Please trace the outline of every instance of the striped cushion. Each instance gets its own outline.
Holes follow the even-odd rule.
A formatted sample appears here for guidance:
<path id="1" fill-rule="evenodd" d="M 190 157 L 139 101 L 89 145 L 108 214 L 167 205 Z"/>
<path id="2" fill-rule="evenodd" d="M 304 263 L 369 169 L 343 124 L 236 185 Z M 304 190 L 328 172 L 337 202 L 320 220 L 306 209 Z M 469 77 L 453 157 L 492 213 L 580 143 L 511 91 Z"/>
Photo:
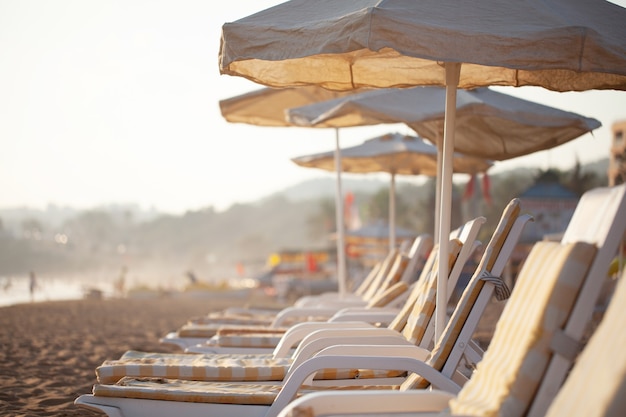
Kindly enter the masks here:
<path id="1" fill-rule="evenodd" d="M 549 346 L 554 332 L 564 326 L 596 251 L 595 245 L 580 242 L 564 245 L 554 242 L 538 242 L 534 246 L 523 267 L 513 292 L 498 322 L 490 345 L 475 373 L 456 398 L 449 403 L 452 414 L 476 416 L 489 416 L 504 415 L 513 417 L 523 416 L 534 395 L 552 354 Z"/>
<path id="2" fill-rule="evenodd" d="M 400 311 L 396 316 L 389 326 L 390 329 L 401 332 L 405 326 L 411 313 L 414 304 L 419 296 L 422 292 L 424 287 L 428 281 L 430 275 L 435 273 L 437 253 L 438 253 L 436 244 L 428 257 L 418 279 L 415 283 L 407 300 Z"/>
<path id="3" fill-rule="evenodd" d="M 395 284 L 395 283 L 399 282 L 406 268 L 409 263 L 410 259 L 407 255 L 403 254 L 398 254 L 395 259 L 389 271 L 382 282 L 377 291 L 373 294 L 371 299 L 382 293 Z"/>
<path id="4" fill-rule="evenodd" d="M 408 290 L 408 285 L 404 282 L 396 282 L 396 283 L 383 292 L 377 295 L 371 299 L 367 305 L 367 308 L 374 308 L 385 307 L 392 301 Z"/>
<path id="5" fill-rule="evenodd" d="M 382 283 L 387 276 L 398 254 L 398 250 L 393 248 L 389 253 L 383 262 L 378 270 L 377 274 L 372 282 L 363 296 L 363 300 L 368 300 L 372 298 L 376 293 L 382 284 Z"/>
<path id="6" fill-rule="evenodd" d="M 250 333 L 240 334 L 232 333 L 234 334 L 217 335 L 210 340 L 209 346 L 229 347 L 256 348 L 266 348 L 270 349 L 276 347 L 283 337 L 284 333 Z"/>
<path id="7" fill-rule="evenodd" d="M 271 354 L 183 354 L 149 353 L 134 351 L 128 351 L 119 360 L 107 360 L 95 370 L 99 382 L 105 384 L 114 383 L 125 376 L 134 377 L 160 377 L 174 379 L 201 381 L 282 381 L 286 374 L 292 362 L 292 358 L 273 358 Z M 358 369 L 323 369 L 316 374 L 315 379 L 326 379 L 387 378 L 403 375 L 402 371 L 386 371 Z"/>
<path id="8" fill-rule="evenodd" d="M 626 303 L 626 271 L 619 282 L 613 296 L 609 306 L 599 326 L 579 357 L 574 368 L 548 410 L 546 417 L 596 417 L 623 416 L 626 409 L 626 336 L 626 315 L 623 310 Z"/>
<path id="9" fill-rule="evenodd" d="M 402 331 L 403 336 L 411 342 L 417 344 L 421 343 L 424 334 L 427 328 L 428 324 L 434 313 L 436 301 L 437 273 L 437 261 L 434 265 L 433 273 L 429 274 L 421 289 L 413 306 L 406 325 Z M 463 244 L 458 239 L 450 240 L 449 259 L 449 270 L 451 270 Z"/>
<path id="10" fill-rule="evenodd" d="M 104 397 L 130 398 L 188 402 L 259 405 L 272 405 L 282 385 L 264 385 L 172 380 L 161 378 L 134 378 L 126 377 L 114 385 L 104 385 L 96 384 L 93 389 L 93 395 Z M 389 389 L 398 389 L 394 386 L 354 386 L 304 387 L 299 391 L 298 395 L 327 390 L 334 391 L 338 390 Z"/>

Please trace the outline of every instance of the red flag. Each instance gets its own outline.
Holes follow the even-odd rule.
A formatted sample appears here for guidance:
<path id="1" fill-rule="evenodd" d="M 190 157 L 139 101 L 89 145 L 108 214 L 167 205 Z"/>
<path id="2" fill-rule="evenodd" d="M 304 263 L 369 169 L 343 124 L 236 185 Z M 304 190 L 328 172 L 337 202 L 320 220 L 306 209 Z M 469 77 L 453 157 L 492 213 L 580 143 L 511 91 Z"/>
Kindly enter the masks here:
<path id="1" fill-rule="evenodd" d="M 474 193 L 475 186 L 476 176 L 475 174 L 471 174 L 470 178 L 466 186 L 462 199 L 464 201 L 471 199 L 473 197 Z"/>

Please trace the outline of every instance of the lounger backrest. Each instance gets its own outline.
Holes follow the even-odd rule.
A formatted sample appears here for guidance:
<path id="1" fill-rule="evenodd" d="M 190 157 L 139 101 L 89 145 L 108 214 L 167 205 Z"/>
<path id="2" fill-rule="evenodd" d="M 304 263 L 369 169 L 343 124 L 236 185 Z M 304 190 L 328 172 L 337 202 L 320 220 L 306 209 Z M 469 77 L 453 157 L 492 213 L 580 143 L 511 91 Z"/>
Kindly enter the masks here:
<path id="1" fill-rule="evenodd" d="M 583 289 L 585 296 L 578 300 L 568 323 L 563 331 L 563 339 L 571 340 L 570 345 L 575 345 L 582 339 L 608 272 L 609 264 L 617 252 L 619 244 L 626 229 L 626 183 L 618 186 L 596 188 L 585 193 L 581 198 L 566 231 L 562 239 L 563 243 L 578 241 L 594 242 L 598 248 L 598 253 L 590 268 L 589 275 L 594 278 L 587 280 Z M 527 417 L 543 417 L 547 409 L 555 397 L 572 365 L 573 356 L 558 352 L 551 363 Z"/>
<path id="2" fill-rule="evenodd" d="M 518 199 L 513 199 L 505 208 L 498 224 L 487 246 L 484 251 L 477 269 L 470 280 L 441 337 L 434 348 L 428 362 L 434 369 L 442 370 L 449 358 L 450 353 L 458 341 L 458 337 L 463 329 L 475 303 L 483 288 L 485 282 L 483 276 L 490 273 L 505 243 L 510 231 L 520 214 L 520 203 Z M 403 389 L 416 388 L 424 388 L 430 385 L 428 381 L 417 375 L 411 375 L 404 384 Z"/>
<path id="3" fill-rule="evenodd" d="M 435 245 L 431 251 L 427 259 L 418 279 L 415 283 L 408 298 L 392 322 L 387 327 L 400 333 L 405 326 L 414 304 L 421 293 L 428 280 L 429 275 L 436 273 L 434 268 L 437 268 L 436 264 L 437 254 L 437 245 Z"/>
<path id="4" fill-rule="evenodd" d="M 623 310 L 626 303 L 626 272 L 624 272 L 618 283 L 609 305 L 600 324 L 580 355 L 573 369 L 549 409 L 545 417 L 622 417 L 626 409 L 626 334 L 626 315 Z"/>
<path id="5" fill-rule="evenodd" d="M 435 311 L 438 262 L 436 258 L 434 265 L 434 269 L 427 277 L 413 305 L 405 326 L 402 330 L 403 336 L 412 343 L 420 344 L 429 322 Z M 453 238 L 450 242 L 448 265 L 448 270 L 452 269 L 459 253 L 463 245 L 459 240 Z"/>
<path id="6" fill-rule="evenodd" d="M 553 242 L 537 242 L 531 251 L 521 271 L 514 291 L 499 319 L 490 345 L 472 378 L 466 383 L 456 398 L 450 402 L 450 410 L 453 415 L 482 416 L 504 415 L 513 417 L 524 416 L 534 396 L 553 353 L 550 346 L 552 335 L 564 326 L 596 253 L 595 245 L 582 242 L 564 244 Z"/>
<path id="7" fill-rule="evenodd" d="M 365 293 L 363 297 L 366 301 L 367 300 L 371 299 L 376 293 L 387 275 L 395 260 L 399 252 L 397 249 L 392 249 L 388 254 L 381 265 L 376 276 L 371 284 Z"/>
<path id="8" fill-rule="evenodd" d="M 395 284 L 395 283 L 399 282 L 405 270 L 409 263 L 409 259 L 408 255 L 402 253 L 398 253 L 392 263 L 387 274 L 384 278 L 379 286 L 378 290 L 373 293 L 370 300 L 383 293 L 389 288 Z"/>

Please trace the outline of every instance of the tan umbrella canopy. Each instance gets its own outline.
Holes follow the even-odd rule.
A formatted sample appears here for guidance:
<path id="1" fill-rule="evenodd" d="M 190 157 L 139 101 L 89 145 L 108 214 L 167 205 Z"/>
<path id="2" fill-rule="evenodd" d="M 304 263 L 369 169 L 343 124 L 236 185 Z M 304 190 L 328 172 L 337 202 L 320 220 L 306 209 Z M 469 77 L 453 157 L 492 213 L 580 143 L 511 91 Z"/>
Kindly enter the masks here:
<path id="1" fill-rule="evenodd" d="M 424 141 L 419 137 L 392 133 L 366 140 L 361 144 L 341 149 L 342 167 L 342 172 L 359 173 L 388 172 L 391 177 L 389 197 L 389 245 L 392 249 L 396 246 L 395 223 L 395 175 L 418 175 L 437 176 L 437 158 L 438 152 L 435 146 Z M 453 160 L 454 172 L 471 174 L 485 172 L 491 167 L 492 163 L 484 159 L 456 154 Z M 334 158 L 334 151 L 330 151 L 293 158 L 293 162 L 300 166 L 323 169 L 329 171 L 335 171 Z"/>
<path id="2" fill-rule="evenodd" d="M 237 96 L 222 100 L 219 103 L 222 116 L 230 122 L 251 124 L 259 126 L 280 127 L 295 126 L 285 118 L 285 111 L 290 108 L 347 96 L 356 92 L 354 91 L 341 92 L 328 90 L 317 86 L 312 85 L 295 88 L 263 88 Z M 339 152 L 339 141 L 338 128 L 335 129 L 336 148 L 334 162 L 337 167 L 336 188 L 336 219 L 338 232 L 337 251 L 337 273 L 339 293 L 342 294 L 346 291 L 347 269 L 345 255 L 345 239 L 343 226 L 343 203 L 340 173 L 341 162 Z"/>
<path id="3" fill-rule="evenodd" d="M 260 126 L 281 127 L 294 126 L 285 118 L 285 111 L 290 108 L 304 106 L 319 102 L 326 101 L 355 94 L 355 91 L 333 91 L 312 85 L 295 88 L 261 88 L 244 94 L 221 100 L 219 104 L 222 116 L 228 121 L 234 123 L 245 123 Z"/>
<path id="4" fill-rule="evenodd" d="M 443 241 L 450 231 L 451 165 L 454 144 L 457 88 L 470 88 L 493 85 L 512 86 L 538 86 L 557 91 L 600 89 L 626 89 L 626 9 L 603 0 L 573 2 L 569 0 L 530 0 L 520 1 L 482 0 L 461 2 L 454 0 L 354 0 L 347 2 L 328 0 L 292 0 L 223 26 L 220 50 L 220 69 L 222 73 L 246 77 L 262 84 L 274 86 L 297 86 L 315 84 L 338 90 L 349 90 L 359 87 L 407 87 L 419 85 L 446 85 L 446 93 L 439 241 Z M 440 336 L 445 322 L 445 288 L 443 281 L 447 275 L 447 264 L 440 261 L 435 334 Z M 447 245 L 439 245 L 439 259 L 447 259 Z"/>
<path id="5" fill-rule="evenodd" d="M 483 87 L 472 90 L 459 90 L 457 95 L 455 149 L 467 155 L 475 155 L 495 160 L 504 160 L 565 143 L 601 126 L 600 122 L 595 119 L 518 98 Z M 340 98 L 289 109 L 286 114 L 290 122 L 303 126 L 343 127 L 403 122 L 431 142 L 442 144 L 439 139 L 443 137 L 444 123 L 445 90 L 440 87 L 393 88 L 372 90 Z M 435 212 L 435 225 L 439 225 L 441 172 L 437 174 L 437 208 Z M 436 241 L 439 234 L 435 231 Z"/>
<path id="6" fill-rule="evenodd" d="M 478 88 L 473 90 L 459 90 L 457 94 L 455 143 L 455 150 L 464 154 L 495 160 L 505 160 L 566 143 L 602 126 L 598 120 L 494 91 L 488 88 Z M 403 123 L 409 126 L 424 138 L 436 143 L 443 135 L 444 123 L 445 89 L 438 87 L 414 87 L 410 88 L 393 88 L 372 90 L 289 109 L 286 118 L 293 124 L 304 126 L 341 127 L 371 125 L 386 123 Z"/>

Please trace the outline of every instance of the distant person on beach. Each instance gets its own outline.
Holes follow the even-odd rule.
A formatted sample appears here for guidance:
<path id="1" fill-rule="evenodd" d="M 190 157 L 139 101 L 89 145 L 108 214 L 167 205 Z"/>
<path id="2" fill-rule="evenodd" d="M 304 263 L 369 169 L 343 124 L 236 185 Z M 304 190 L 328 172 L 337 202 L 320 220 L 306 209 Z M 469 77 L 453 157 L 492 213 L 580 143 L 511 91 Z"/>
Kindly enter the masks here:
<path id="1" fill-rule="evenodd" d="M 37 288 L 37 282 L 35 274 L 33 271 L 30 271 L 29 278 L 30 279 L 29 284 L 29 288 L 31 300 L 31 302 L 34 301 L 34 295 L 35 291 Z"/>
<path id="2" fill-rule="evenodd" d="M 192 285 L 198 283 L 198 280 L 194 272 L 190 270 L 186 272 L 186 274 Z"/>
<path id="3" fill-rule="evenodd" d="M 123 266 L 121 270 L 119 278 L 115 281 L 114 287 L 116 296 L 121 297 L 125 296 L 124 295 L 125 283 L 125 279 L 127 271 L 127 270 L 126 266 Z"/>
<path id="4" fill-rule="evenodd" d="M 8 291 L 12 286 L 12 279 L 11 277 L 7 277 L 4 283 L 3 287 L 4 291 Z"/>

